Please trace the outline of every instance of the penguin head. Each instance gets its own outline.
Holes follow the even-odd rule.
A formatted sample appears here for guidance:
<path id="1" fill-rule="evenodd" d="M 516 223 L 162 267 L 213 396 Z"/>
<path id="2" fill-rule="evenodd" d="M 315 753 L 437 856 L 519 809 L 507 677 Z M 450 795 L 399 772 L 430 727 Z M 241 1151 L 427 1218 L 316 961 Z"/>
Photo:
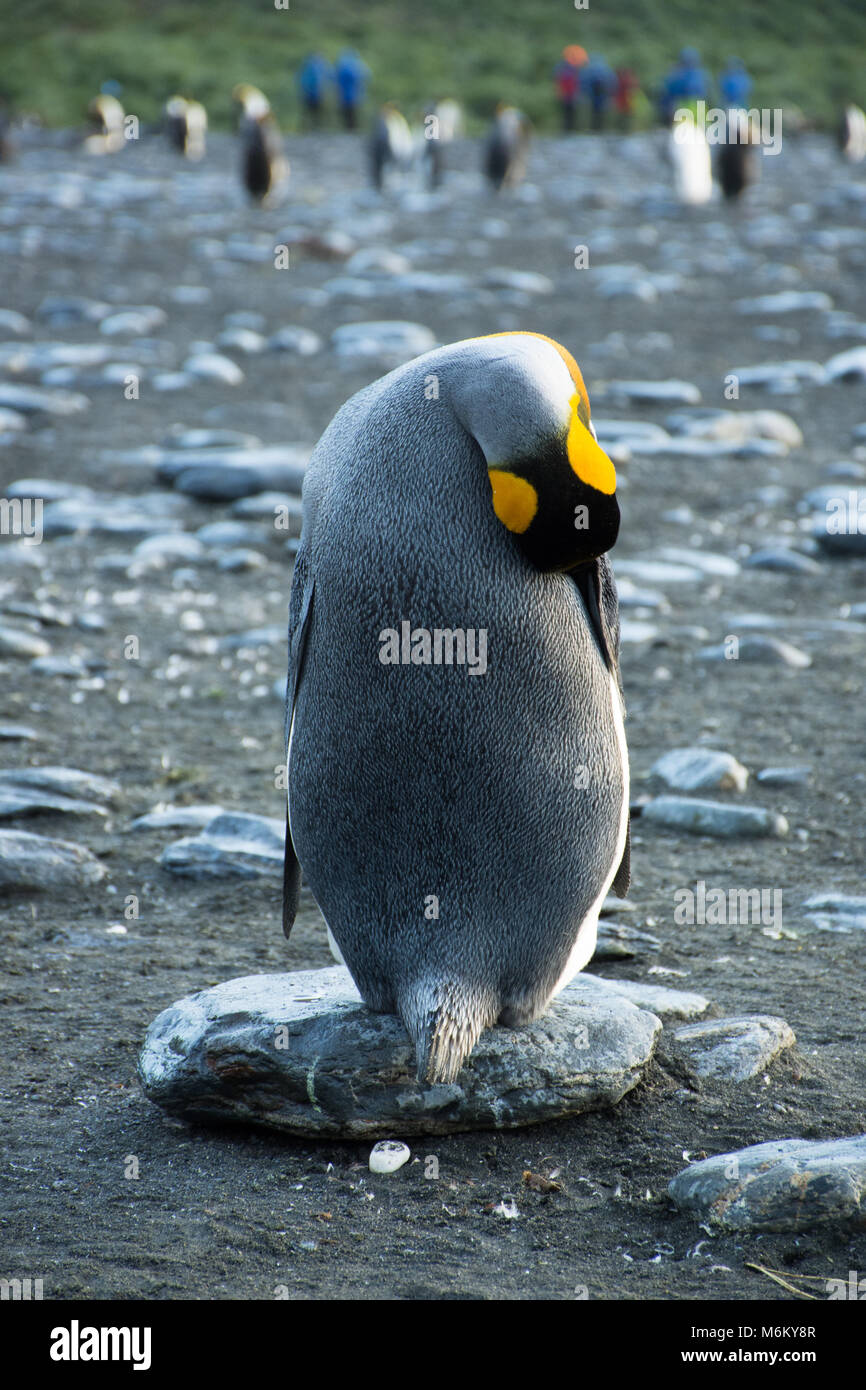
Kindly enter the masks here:
<path id="1" fill-rule="evenodd" d="M 451 393 L 459 417 L 481 448 L 486 460 L 494 513 L 528 559 L 543 572 L 577 569 L 612 548 L 617 538 L 620 518 L 614 465 L 601 448 L 591 421 L 589 402 L 581 373 L 571 354 L 554 340 L 535 333 L 511 332 L 470 341 L 481 349 L 475 370 L 463 372 Z"/>

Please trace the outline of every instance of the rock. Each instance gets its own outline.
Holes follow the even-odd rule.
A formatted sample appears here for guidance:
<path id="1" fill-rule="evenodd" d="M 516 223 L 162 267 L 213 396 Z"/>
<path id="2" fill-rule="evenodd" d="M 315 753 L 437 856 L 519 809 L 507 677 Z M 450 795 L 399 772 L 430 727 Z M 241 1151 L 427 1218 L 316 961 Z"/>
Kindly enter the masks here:
<path id="1" fill-rule="evenodd" d="M 279 877 L 282 873 L 284 854 L 285 826 L 283 821 L 256 815 L 230 812 L 223 812 L 208 823 L 200 836 L 181 839 L 165 849 L 158 862 L 168 870 L 179 875 L 198 878 L 243 877 Z"/>
<path id="2" fill-rule="evenodd" d="M 490 267 L 482 277 L 482 284 L 497 289 L 510 289 L 537 295 L 548 295 L 553 293 L 555 287 L 552 281 L 544 275 L 531 271 L 521 271 L 503 267 Z"/>
<path id="3" fill-rule="evenodd" d="M 825 1226 L 840 1231 L 866 1226 L 866 1134 L 828 1141 L 792 1139 L 768 1142 L 698 1162 L 676 1176 L 667 1190 L 677 1207 L 716 1228 L 733 1231 L 799 1232 Z"/>
<path id="4" fill-rule="evenodd" d="M 0 332 L 7 333 L 22 337 L 27 336 L 32 332 L 32 325 L 26 316 L 14 310 L 0 308 Z"/>
<path id="5" fill-rule="evenodd" d="M 818 362 L 801 360 L 785 360 L 778 362 L 766 362 L 751 366 L 731 368 L 725 375 L 735 377 L 739 386 L 765 386 L 771 389 L 780 387 L 787 388 L 796 388 L 797 382 L 804 381 L 820 385 L 826 384 L 828 378 L 824 366 Z"/>
<path id="6" fill-rule="evenodd" d="M 613 398 L 622 398 L 627 402 L 677 404 L 698 404 L 701 399 L 701 393 L 694 384 L 680 380 L 668 380 L 666 381 L 617 381 L 609 383 L 608 391 Z"/>
<path id="7" fill-rule="evenodd" d="M 646 951 L 658 951 L 661 947 L 661 941 L 651 934 L 618 922 L 602 919 L 598 927 L 596 948 L 592 960 L 625 959 L 633 958 Z"/>
<path id="8" fill-rule="evenodd" d="M 39 412 L 57 416 L 67 416 L 79 413 L 87 409 L 90 403 L 85 395 L 62 390 L 52 390 L 0 381 L 0 406 L 11 409 L 26 415 Z"/>
<path id="9" fill-rule="evenodd" d="M 311 356 L 320 352 L 323 347 L 323 342 L 319 335 L 309 329 L 293 325 L 287 325 L 277 331 L 268 339 L 267 346 L 270 351 L 291 353 L 303 357 Z"/>
<path id="10" fill-rule="evenodd" d="M 184 449 L 190 450 L 223 449 L 255 449 L 261 447 L 261 440 L 256 436 L 236 430 L 220 428 L 194 428 L 186 429 L 175 425 L 168 433 L 163 442 L 163 447 L 170 451 Z"/>
<path id="11" fill-rule="evenodd" d="M 109 314 L 101 320 L 99 327 L 100 333 L 109 336 L 125 335 L 146 336 L 164 324 L 167 318 L 165 311 L 157 306 L 142 306 L 128 308 Z"/>
<path id="12" fill-rule="evenodd" d="M 27 740 L 29 741 L 36 740 L 40 737 L 37 732 L 29 726 L 21 724 L 9 723 L 0 723 L 0 740 Z"/>
<path id="13" fill-rule="evenodd" d="M 12 434 L 17 433 L 27 428 L 27 419 L 21 412 L 4 407 L 0 407 L 0 434 Z"/>
<path id="14" fill-rule="evenodd" d="M 671 443 L 671 435 L 659 425 L 642 421 L 617 420 L 593 415 L 593 422 L 600 443 L 604 446 L 609 443 L 625 442 L 639 451 L 642 443 L 646 442 L 661 446 Z"/>
<path id="15" fill-rule="evenodd" d="M 792 417 L 781 412 L 770 410 L 747 411 L 741 410 L 706 410 L 688 413 L 679 412 L 669 417 L 666 422 L 668 428 L 676 432 L 704 438 L 721 440 L 733 443 L 743 443 L 752 438 L 773 439 L 792 449 L 803 445 L 803 433 Z"/>
<path id="16" fill-rule="evenodd" d="M 43 510 L 42 525 L 44 536 L 50 539 L 59 536 L 93 532 L 112 536 L 142 539 L 147 536 L 180 529 L 180 520 L 166 512 L 165 502 L 180 499 L 168 499 L 162 494 L 143 494 L 131 497 L 92 493 L 89 497 L 64 497 L 46 504 Z"/>
<path id="17" fill-rule="evenodd" d="M 232 517 L 244 520 L 266 520 L 273 527 L 288 535 L 300 533 L 303 511 L 300 497 L 286 492 L 269 491 L 238 499 L 229 508 Z M 275 523 L 279 517 L 281 524 L 277 529 Z"/>
<path id="18" fill-rule="evenodd" d="M 641 1009 L 645 1009 L 664 1020 L 689 1020 L 702 1016 L 711 1006 L 710 1001 L 698 993 L 642 982 L 597 977 L 584 972 L 568 987 L 573 990 L 581 982 L 589 982 L 589 986 L 581 983 L 580 988 L 602 989 L 626 999 Z"/>
<path id="19" fill-rule="evenodd" d="M 659 634 L 659 629 L 654 624 L 630 619 L 623 617 L 620 622 L 620 640 L 623 645 L 636 644 L 654 640 Z"/>
<path id="20" fill-rule="evenodd" d="M 234 500 L 266 491 L 300 492 L 311 450 L 307 446 L 288 445 L 246 449 L 165 451 L 157 465 L 157 475 L 160 481 L 172 484 L 178 491 L 206 500 Z"/>
<path id="21" fill-rule="evenodd" d="M 33 674 L 72 679 L 81 679 L 89 674 L 88 668 L 82 657 L 73 654 L 67 657 L 49 655 L 35 659 L 31 663 L 29 669 Z"/>
<path id="22" fill-rule="evenodd" d="M 232 573 L 240 573 L 265 567 L 267 563 L 266 557 L 258 551 L 248 548 L 236 548 L 222 554 L 217 561 L 217 570 Z"/>
<path id="23" fill-rule="evenodd" d="M 812 896 L 804 904 L 804 909 L 819 929 L 845 934 L 855 930 L 866 930 L 866 897 L 832 893 Z"/>
<path id="24" fill-rule="evenodd" d="M 651 584 L 695 584 L 700 582 L 704 576 L 699 570 L 691 566 L 662 562 L 648 556 L 629 560 L 617 559 L 615 567 L 615 575 L 622 573 L 641 583 Z"/>
<path id="25" fill-rule="evenodd" d="M 0 889 L 11 890 L 29 889 L 50 889 L 70 887 L 89 887 L 106 877 L 107 869 L 88 849 L 69 841 L 52 839 L 26 832 L 0 829 Z"/>
<path id="26" fill-rule="evenodd" d="M 203 828 L 223 813 L 223 807 L 213 804 L 160 807 L 132 821 L 130 830 L 142 830 Z"/>
<path id="27" fill-rule="evenodd" d="M 5 782 L 19 786 L 36 788 L 68 796 L 85 797 L 103 803 L 116 800 L 122 791 L 117 781 L 81 770 L 57 766 L 40 766 L 6 771 L 0 774 Z"/>
<path id="28" fill-rule="evenodd" d="M 663 779 L 667 785 L 677 790 L 690 791 L 709 788 L 744 791 L 748 781 L 748 770 L 729 753 L 697 747 L 674 749 L 661 756 L 651 767 L 651 774 Z"/>
<path id="29" fill-rule="evenodd" d="M 703 574 L 718 577 L 734 577 L 740 573 L 740 565 L 730 557 L 701 549 L 672 546 L 666 546 L 659 551 L 660 560 L 686 565 L 698 570 Z"/>
<path id="30" fill-rule="evenodd" d="M 825 367 L 830 382 L 839 381 L 853 382 L 866 380 L 866 345 L 861 345 L 835 355 L 826 362 Z"/>
<path id="31" fill-rule="evenodd" d="M 258 544 L 265 538 L 260 530 L 254 526 L 238 520 L 226 520 L 207 524 L 199 528 L 194 538 L 207 548 L 234 548 L 241 546 Z"/>
<path id="32" fill-rule="evenodd" d="M 761 770 L 757 773 L 757 781 L 767 786 L 783 788 L 799 785 L 808 785 L 812 771 L 812 766 L 803 765 L 788 767 L 768 767 Z"/>
<path id="33" fill-rule="evenodd" d="M 218 641 L 218 651 L 231 651 L 250 647 L 276 645 L 287 641 L 287 626 L 277 624 L 255 629 L 249 629 L 237 634 L 228 635 Z"/>
<path id="34" fill-rule="evenodd" d="M 866 488 L 852 487 L 844 490 L 837 484 L 828 484 L 809 493 L 804 500 L 824 509 L 814 517 L 812 534 L 820 549 L 831 556 L 854 557 L 866 555 Z"/>
<path id="35" fill-rule="evenodd" d="M 201 380 L 209 380 L 232 386 L 239 385 L 244 381 L 244 373 L 229 357 L 213 352 L 192 354 L 182 365 L 182 371 L 188 375 Z"/>
<path id="36" fill-rule="evenodd" d="M 338 356 L 344 358 L 381 359 L 398 365 L 433 348 L 436 344 L 436 337 L 430 329 L 420 324 L 403 321 L 374 321 L 346 324 L 337 328 L 331 335 L 332 344 Z"/>
<path id="37" fill-rule="evenodd" d="M 28 631 L 7 626 L 0 624 L 0 658 L 7 657 L 18 657 L 29 658 L 46 656 L 51 652 L 51 647 L 43 638 Z"/>
<path id="38" fill-rule="evenodd" d="M 796 669 L 803 669 L 811 666 L 812 660 L 809 655 L 791 644 L 774 637 L 758 635 L 737 637 L 736 656 L 726 643 L 701 648 L 697 654 L 700 661 L 735 663 L 735 661 L 771 665 L 781 665 Z"/>
<path id="39" fill-rule="evenodd" d="M 785 836 L 788 832 L 788 823 L 783 816 L 760 807 L 746 806 L 734 806 L 716 802 L 676 796 L 660 796 L 643 807 L 640 820 L 663 828 L 719 838 L 755 838 L 767 836 Z"/>
<path id="40" fill-rule="evenodd" d="M 52 813 L 108 815 L 105 808 L 96 802 L 71 797 L 50 790 L 17 782 L 14 773 L 1 773 L 0 778 L 0 819 L 14 818 L 27 815 Z"/>
<path id="41" fill-rule="evenodd" d="M 794 1045 L 796 1038 L 788 1024 L 781 1018 L 762 1015 L 747 1015 L 717 1019 L 677 1028 L 673 1034 L 673 1048 L 699 1077 L 735 1082 L 744 1082 L 763 1072 L 782 1051 Z"/>
<path id="42" fill-rule="evenodd" d="M 756 551 L 746 559 L 745 564 L 747 568 L 756 568 L 785 573 L 814 574 L 821 572 L 821 566 L 812 558 L 785 546 L 766 548 Z"/>
<path id="43" fill-rule="evenodd" d="M 386 1140 L 376 1144 L 370 1153 L 368 1165 L 371 1172 L 378 1174 L 385 1174 L 397 1171 L 411 1158 L 411 1152 L 408 1146 L 398 1141 Z"/>
<path id="44" fill-rule="evenodd" d="M 252 330 L 239 327 L 235 327 L 223 331 L 218 337 L 217 344 L 222 349 L 241 353 L 245 355 L 256 355 L 265 351 L 268 345 L 268 340 L 261 334 Z"/>
<path id="45" fill-rule="evenodd" d="M 357 1137 L 444 1133 L 463 1130 L 512 1128 L 615 1104 L 638 1082 L 662 1027 L 657 1017 L 580 976 L 534 1025 L 517 1030 L 496 1027 L 484 1033 L 454 1084 L 420 1085 L 415 1078 L 414 1050 L 398 1017 L 368 1011 L 344 966 L 325 969 L 232 980 L 182 1000 L 164 1011 L 149 1028 L 138 1068 L 146 1094 L 170 1113 L 193 1119 L 250 1123 L 297 1135 Z"/>
<path id="46" fill-rule="evenodd" d="M 748 315 L 814 311 L 828 311 L 833 309 L 833 302 L 830 296 L 823 292 L 815 291 L 785 291 L 780 293 L 735 301 L 734 306 L 737 312 Z"/>
<path id="47" fill-rule="evenodd" d="M 36 317 L 48 320 L 52 327 L 83 323 L 98 323 L 110 313 L 110 306 L 102 302 L 82 297 L 70 297 L 50 296 L 42 301 L 36 311 Z"/>

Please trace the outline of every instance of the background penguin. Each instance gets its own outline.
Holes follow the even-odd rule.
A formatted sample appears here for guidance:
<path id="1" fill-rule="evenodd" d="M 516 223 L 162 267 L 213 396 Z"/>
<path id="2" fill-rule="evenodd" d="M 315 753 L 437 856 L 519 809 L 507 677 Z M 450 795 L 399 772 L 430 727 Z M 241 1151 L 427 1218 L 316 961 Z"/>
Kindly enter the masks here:
<path id="1" fill-rule="evenodd" d="M 84 139 L 84 148 L 88 153 L 101 155 L 119 151 L 124 145 L 124 110 L 119 100 L 113 95 L 101 93 L 88 104 L 87 113 L 92 133 Z"/>
<path id="2" fill-rule="evenodd" d="M 725 124 L 726 140 L 719 145 L 716 158 L 716 175 L 724 197 L 729 200 L 739 197 L 746 188 L 757 180 L 759 168 L 756 136 L 751 122 L 746 112 L 738 109 L 732 109 L 727 112 Z"/>
<path id="3" fill-rule="evenodd" d="M 425 113 L 423 136 L 423 157 L 425 177 L 428 187 L 434 189 L 440 187 L 445 165 L 444 148 L 461 135 L 463 130 L 463 118 L 461 106 L 454 100 L 448 99 L 431 105 Z"/>
<path id="4" fill-rule="evenodd" d="M 388 102 L 380 109 L 373 126 L 369 146 L 371 176 L 374 188 L 382 189 L 387 169 L 409 169 L 415 152 L 415 143 L 408 124 L 394 104 Z"/>
<path id="5" fill-rule="evenodd" d="M 484 1027 L 530 1022 L 594 953 L 599 908 L 611 886 L 624 895 L 628 884 L 628 768 L 618 663 L 619 623 L 615 585 L 605 553 L 616 541 L 619 519 L 614 468 L 595 440 L 583 379 L 570 353 L 541 335 L 516 332 L 469 340 L 435 350 L 399 368 L 349 399 L 313 451 L 303 487 L 303 529 L 291 588 L 287 706 L 288 819 L 283 926 L 288 936 L 296 911 L 301 869 L 366 1003 L 375 1011 L 399 1013 L 415 1045 L 419 1080 L 453 1081 Z M 478 654 L 485 633 L 485 671 L 459 663 L 458 630 Z"/>
<path id="6" fill-rule="evenodd" d="M 288 178 L 289 166 L 283 155 L 282 140 L 268 100 L 260 90 L 248 84 L 239 84 L 234 88 L 233 97 L 241 109 L 238 131 L 242 149 L 241 168 L 242 181 L 251 199 L 259 202 L 270 201 Z"/>
<path id="7" fill-rule="evenodd" d="M 527 118 L 516 108 L 508 106 L 499 106 L 484 146 L 484 174 L 497 191 L 504 186 L 512 187 L 521 181 L 525 174 L 528 160 L 530 130 Z"/>
<path id="8" fill-rule="evenodd" d="M 174 95 L 166 103 L 164 109 L 164 130 L 172 147 L 190 160 L 198 161 L 204 157 L 207 126 L 207 116 L 204 106 L 197 102 L 190 101 L 179 95 Z"/>
<path id="9" fill-rule="evenodd" d="M 687 205 L 700 205 L 709 201 L 712 196 L 712 167 L 710 149 L 704 130 L 689 118 L 675 123 L 668 137 L 668 153 L 673 168 L 675 193 L 680 202 Z"/>
<path id="10" fill-rule="evenodd" d="M 841 153 L 849 162 L 857 163 L 866 158 L 866 114 L 858 105 L 848 104 L 843 112 L 837 133 L 837 143 Z"/>

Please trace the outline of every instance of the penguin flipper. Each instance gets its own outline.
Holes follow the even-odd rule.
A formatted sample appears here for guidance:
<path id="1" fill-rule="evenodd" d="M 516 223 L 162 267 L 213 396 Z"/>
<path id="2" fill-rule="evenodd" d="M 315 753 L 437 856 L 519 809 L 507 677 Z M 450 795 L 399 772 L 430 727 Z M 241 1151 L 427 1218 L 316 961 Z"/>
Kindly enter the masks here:
<path id="1" fill-rule="evenodd" d="M 630 817 L 627 822 L 625 844 L 622 858 L 618 869 L 611 886 L 614 893 L 621 898 L 627 898 L 630 881 Z"/>
<path id="2" fill-rule="evenodd" d="M 622 696 L 622 684 L 619 665 L 620 629 L 617 593 L 612 568 L 607 556 L 603 554 L 578 569 L 571 572 L 571 576 L 582 597 L 593 632 L 606 665 L 616 678 L 618 687 Z"/>
<path id="3" fill-rule="evenodd" d="M 300 602 L 297 617 L 291 612 L 289 628 L 289 667 L 287 683 L 285 732 L 287 745 L 286 766 L 288 783 L 288 761 L 293 717 L 302 675 L 303 664 L 310 627 L 314 586 L 313 578 L 310 574 L 302 590 L 299 582 Z M 289 938 L 298 908 L 301 884 L 301 869 L 292 839 L 288 805 L 288 787 L 287 802 L 283 881 L 282 925 L 284 936 Z M 295 588 L 293 584 L 291 608 L 295 608 Z M 299 573 L 299 581 L 304 577 Z"/>

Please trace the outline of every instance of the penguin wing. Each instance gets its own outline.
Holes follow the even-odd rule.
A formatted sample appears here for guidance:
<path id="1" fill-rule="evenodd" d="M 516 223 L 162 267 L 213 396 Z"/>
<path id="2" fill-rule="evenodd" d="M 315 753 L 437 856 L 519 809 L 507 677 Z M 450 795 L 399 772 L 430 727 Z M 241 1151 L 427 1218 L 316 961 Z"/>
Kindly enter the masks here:
<path id="1" fill-rule="evenodd" d="M 619 662 L 620 632 L 618 601 L 612 567 L 607 557 L 603 554 L 571 574 L 583 600 L 592 630 L 608 670 L 615 677 L 619 694 L 623 699 L 623 690 Z M 611 886 L 614 893 L 623 899 L 627 896 L 630 880 L 630 819 L 627 823 L 623 855 Z"/>
<path id="2" fill-rule="evenodd" d="M 311 622 L 314 582 L 312 574 L 308 574 L 302 588 L 303 573 L 298 573 L 298 585 L 293 587 L 291 608 L 295 609 L 295 593 L 300 594 L 299 611 L 290 613 L 289 634 L 289 665 L 286 696 L 286 717 L 285 732 L 287 747 L 287 783 L 289 752 L 294 711 L 301 680 L 305 653 Z M 285 937 L 289 937 L 297 912 L 301 883 L 301 869 L 292 840 L 289 816 L 287 791 L 286 827 L 284 858 L 282 926 Z"/>

